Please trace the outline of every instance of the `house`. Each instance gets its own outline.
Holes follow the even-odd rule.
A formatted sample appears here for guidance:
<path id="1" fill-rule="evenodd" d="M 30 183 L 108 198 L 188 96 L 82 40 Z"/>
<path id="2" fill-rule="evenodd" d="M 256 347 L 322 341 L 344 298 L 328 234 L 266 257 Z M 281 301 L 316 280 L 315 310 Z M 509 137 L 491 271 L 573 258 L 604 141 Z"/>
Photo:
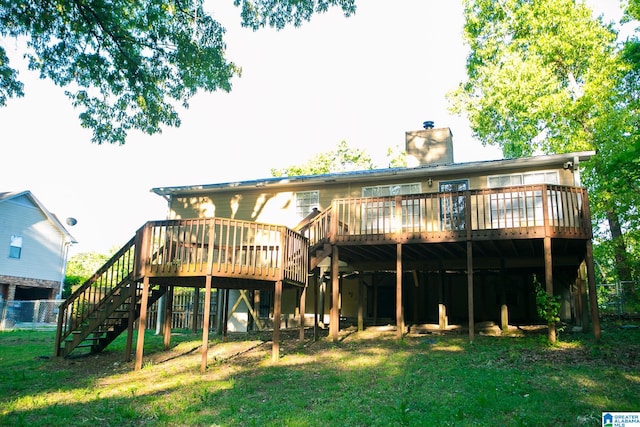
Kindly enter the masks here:
<path id="1" fill-rule="evenodd" d="M 57 217 L 46 209 L 42 203 L 29 191 L 20 192 L 0 192 L 0 240 L 3 244 L 0 255 L 0 300 L 7 302 L 15 300 L 48 300 L 59 298 L 63 284 L 69 246 L 77 242 Z"/>
<path id="2" fill-rule="evenodd" d="M 472 341 L 478 325 L 491 322 L 506 330 L 510 324 L 541 322 L 536 309 L 534 280 L 561 299 L 561 318 L 587 329 L 591 315 L 595 334 L 599 334 L 595 298 L 591 226 L 587 193 L 580 183 L 580 164 L 595 155 L 593 151 L 515 159 L 454 163 L 451 129 L 435 128 L 427 121 L 425 128 L 405 133 L 409 167 L 384 169 L 151 189 L 168 201 L 168 220 L 147 222 L 116 258 L 128 256 L 132 282 L 142 283 L 142 287 L 129 285 L 123 293 L 139 301 L 128 308 L 143 321 L 149 304 L 172 291 L 175 286 L 205 288 L 205 299 L 211 298 L 211 288 L 217 288 L 219 316 L 222 329 L 273 328 L 275 359 L 281 327 L 329 327 L 330 336 L 337 341 L 340 326 L 394 325 L 400 338 L 407 330 L 466 328 Z M 56 343 L 60 356 L 77 344 L 82 333 L 70 344 Z M 78 301 L 91 299 L 89 285 L 75 297 Z M 74 322 L 61 326 L 62 336 L 70 336 Z M 135 363 L 140 367 L 142 352 L 139 340 Z M 121 321 L 118 329 L 132 328 Z M 136 246 L 135 256 L 125 255 Z"/>

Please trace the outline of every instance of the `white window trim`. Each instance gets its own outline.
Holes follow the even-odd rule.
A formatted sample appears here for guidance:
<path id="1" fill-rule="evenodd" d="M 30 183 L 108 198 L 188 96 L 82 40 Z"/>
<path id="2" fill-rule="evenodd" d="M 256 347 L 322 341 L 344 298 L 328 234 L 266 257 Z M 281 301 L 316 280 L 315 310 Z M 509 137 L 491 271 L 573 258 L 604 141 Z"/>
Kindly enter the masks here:
<path id="1" fill-rule="evenodd" d="M 309 211 L 298 219 L 303 219 L 311 212 L 313 208 L 319 208 L 319 198 L 320 190 L 309 190 L 307 191 L 300 191 L 294 193 L 294 200 L 295 212 L 297 216 L 300 216 L 298 208 L 299 208 L 298 202 L 299 198 L 303 195 L 313 194 L 315 196 L 315 200 L 307 206 Z"/>

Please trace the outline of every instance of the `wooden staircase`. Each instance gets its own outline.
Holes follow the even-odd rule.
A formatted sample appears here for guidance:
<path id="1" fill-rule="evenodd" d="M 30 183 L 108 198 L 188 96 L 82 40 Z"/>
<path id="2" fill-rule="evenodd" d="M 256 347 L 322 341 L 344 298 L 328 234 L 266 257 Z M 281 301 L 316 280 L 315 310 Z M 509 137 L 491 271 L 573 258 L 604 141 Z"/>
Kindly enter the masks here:
<path id="1" fill-rule="evenodd" d="M 132 239 L 60 306 L 56 336 L 55 357 L 69 357 L 71 353 L 80 349 L 89 349 L 89 353 L 96 353 L 103 349 L 137 320 L 140 315 L 142 292 L 138 282 L 133 279 L 135 245 Z M 162 286 L 149 292 L 149 305 L 158 300 L 167 290 Z"/>
<path id="2" fill-rule="evenodd" d="M 72 330 L 58 348 L 59 356 L 67 357 L 76 349 L 88 348 L 90 353 L 96 353 L 101 351 L 116 338 L 129 327 L 130 321 L 135 322 L 140 316 L 142 292 L 136 281 L 124 280 L 121 285 L 115 288 L 113 292 L 105 297 L 87 319 Z M 150 290 L 148 305 L 154 304 L 166 291 L 166 286 L 160 286 L 159 288 Z M 131 304 L 132 298 L 133 292 L 133 305 Z"/>

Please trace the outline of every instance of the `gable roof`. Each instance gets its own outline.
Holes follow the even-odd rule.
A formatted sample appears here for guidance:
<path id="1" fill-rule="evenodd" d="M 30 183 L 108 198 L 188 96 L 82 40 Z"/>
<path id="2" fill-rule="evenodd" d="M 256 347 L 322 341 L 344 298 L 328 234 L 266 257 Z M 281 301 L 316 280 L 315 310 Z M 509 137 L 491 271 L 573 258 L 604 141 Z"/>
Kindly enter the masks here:
<path id="1" fill-rule="evenodd" d="M 57 217 L 56 215 L 49 212 L 41 202 L 28 190 L 27 191 L 17 192 L 0 192 L 0 203 L 15 199 L 22 197 L 28 198 L 47 218 L 50 222 L 54 224 L 66 238 L 70 243 L 77 243 L 76 239 L 72 236 L 63 224 Z"/>
<path id="2" fill-rule="evenodd" d="M 275 188 L 287 186 L 306 185 L 314 183 L 326 183 L 338 181 L 345 182 L 355 182 L 376 179 L 422 177 L 436 174 L 440 177 L 465 174 L 471 171 L 476 172 L 498 173 L 503 170 L 517 168 L 555 166 L 566 162 L 581 161 L 586 161 L 596 154 L 595 150 L 579 152 L 509 159 L 479 161 L 441 165 L 426 165 L 409 168 L 391 168 L 364 170 L 316 175 L 273 177 L 261 179 L 210 184 L 152 188 L 151 191 L 161 196 L 169 196 L 177 194 L 184 194 L 221 191 L 225 190 L 258 187 L 266 187 Z"/>

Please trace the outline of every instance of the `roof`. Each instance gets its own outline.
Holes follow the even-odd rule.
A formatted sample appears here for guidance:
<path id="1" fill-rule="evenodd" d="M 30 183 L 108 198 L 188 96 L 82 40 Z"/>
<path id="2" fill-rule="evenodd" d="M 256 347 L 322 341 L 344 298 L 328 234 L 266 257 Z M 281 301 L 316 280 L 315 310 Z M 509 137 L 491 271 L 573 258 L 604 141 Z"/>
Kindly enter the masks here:
<path id="1" fill-rule="evenodd" d="M 491 160 L 449 164 L 445 165 L 426 165 L 410 168 L 391 168 L 364 170 L 316 175 L 273 177 L 261 179 L 210 184 L 152 188 L 151 191 L 161 196 L 168 196 L 178 194 L 198 193 L 234 189 L 262 187 L 268 187 L 275 188 L 287 186 L 306 185 L 316 183 L 328 183 L 337 181 L 350 182 L 367 181 L 373 179 L 422 177 L 431 175 L 440 177 L 463 174 L 467 171 L 495 173 L 504 170 L 525 166 L 529 167 L 533 166 L 540 167 L 555 165 L 569 161 L 586 161 L 596 154 L 594 150 L 579 152 L 528 157 L 512 159 Z"/>
<path id="2" fill-rule="evenodd" d="M 0 192 L 0 203 L 1 203 L 24 196 L 30 199 L 33 204 L 39 209 L 40 209 L 50 222 L 51 222 L 57 227 L 70 243 L 77 243 L 76 239 L 72 236 L 63 224 L 57 217 L 56 215 L 48 211 L 45 207 L 31 192 L 27 190 L 28 191 L 16 192 Z"/>

